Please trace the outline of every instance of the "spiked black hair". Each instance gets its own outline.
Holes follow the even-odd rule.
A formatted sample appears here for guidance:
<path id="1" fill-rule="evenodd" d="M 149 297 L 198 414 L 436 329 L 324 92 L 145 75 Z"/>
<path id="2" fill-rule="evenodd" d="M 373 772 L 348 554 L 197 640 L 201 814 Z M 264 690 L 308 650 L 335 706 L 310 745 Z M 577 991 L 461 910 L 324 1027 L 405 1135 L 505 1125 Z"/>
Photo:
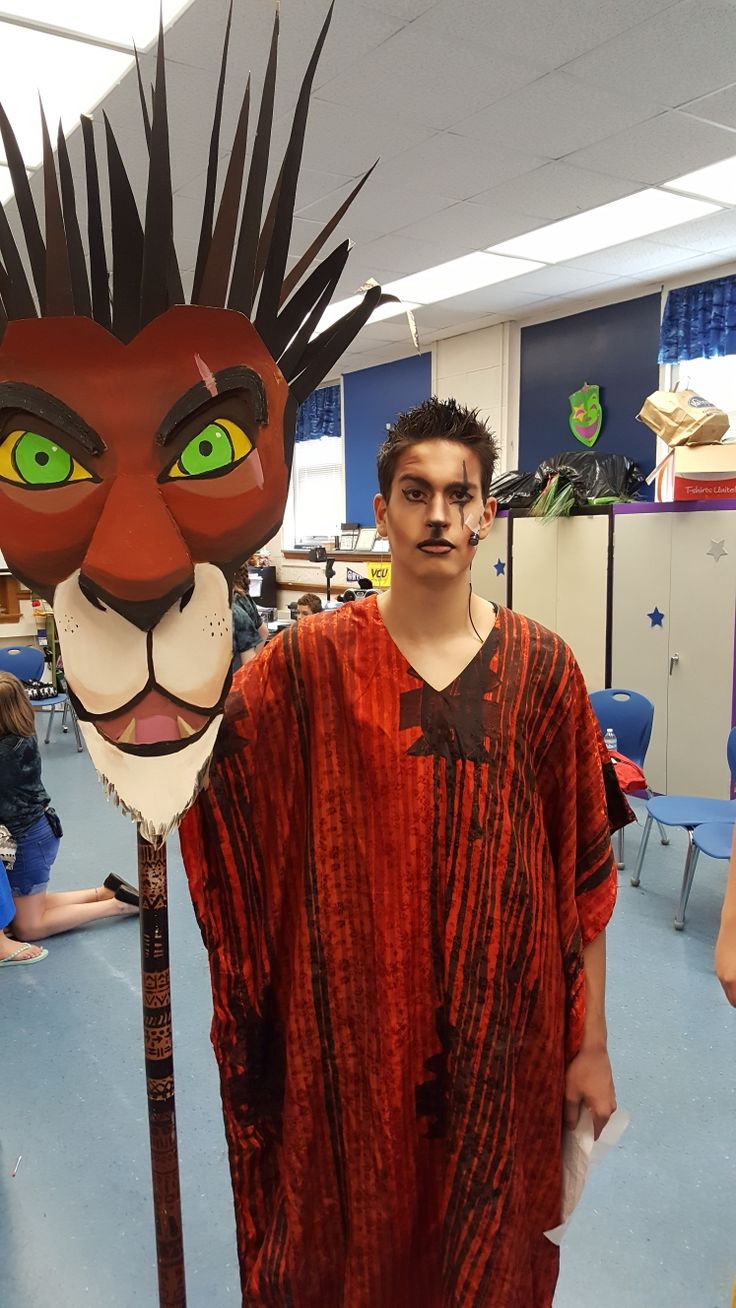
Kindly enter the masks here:
<path id="1" fill-rule="evenodd" d="M 290 386 L 293 397 L 300 403 L 324 378 L 382 300 L 380 286 L 367 290 L 359 305 L 313 339 L 314 332 L 337 286 L 351 247 L 346 239 L 305 275 L 373 170 L 362 177 L 288 275 L 286 270 L 312 83 L 332 16 L 331 5 L 303 79 L 283 163 L 264 219 L 263 210 L 275 96 L 279 20 L 277 8 L 254 141 L 245 178 L 251 80 L 246 84 L 221 197 L 215 218 L 219 142 L 232 14 L 231 0 L 214 111 L 200 235 L 190 303 L 238 310 L 250 318 Z M 8 219 L 0 205 L 0 334 L 9 319 L 74 315 L 90 316 L 127 344 L 147 323 L 184 298 L 173 234 L 173 210 L 163 32 L 160 28 L 152 109 L 149 114 L 136 51 L 136 65 L 149 160 L 145 216 L 141 218 L 112 127 L 104 114 L 111 216 L 112 287 L 110 292 L 100 197 L 98 163 L 91 119 L 81 118 L 86 176 L 88 257 L 82 241 L 67 146 L 60 127 L 57 145 L 58 176 L 47 124 L 42 110 L 45 241 L 21 153 L 7 116 L 0 104 L 0 134 L 4 142 L 35 292 L 31 289 Z"/>

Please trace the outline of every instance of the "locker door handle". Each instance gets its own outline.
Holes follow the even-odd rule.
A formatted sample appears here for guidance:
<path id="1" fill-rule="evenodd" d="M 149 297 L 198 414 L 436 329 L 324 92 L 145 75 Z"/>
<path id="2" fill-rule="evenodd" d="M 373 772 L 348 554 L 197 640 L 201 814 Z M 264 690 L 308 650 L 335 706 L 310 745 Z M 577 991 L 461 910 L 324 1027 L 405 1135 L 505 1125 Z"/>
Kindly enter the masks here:
<path id="1" fill-rule="evenodd" d="M 670 658 L 670 667 L 669 671 L 671 677 L 674 668 L 679 662 L 679 653 L 674 653 Z"/>

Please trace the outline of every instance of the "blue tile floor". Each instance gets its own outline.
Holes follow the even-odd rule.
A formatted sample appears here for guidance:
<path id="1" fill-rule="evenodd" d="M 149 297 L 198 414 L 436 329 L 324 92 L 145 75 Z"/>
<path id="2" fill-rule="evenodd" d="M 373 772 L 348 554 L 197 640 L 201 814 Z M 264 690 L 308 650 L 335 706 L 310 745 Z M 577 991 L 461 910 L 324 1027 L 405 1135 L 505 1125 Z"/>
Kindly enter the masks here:
<path id="1" fill-rule="evenodd" d="M 712 971 L 712 953 L 726 868 L 703 857 L 698 870 L 685 934 L 675 934 L 671 924 L 684 855 L 684 841 L 676 832 L 668 849 L 651 840 L 640 891 L 627 881 L 639 838 L 633 830 L 616 914 L 609 932 L 609 1028 L 619 1098 L 633 1118 L 623 1140 L 594 1173 L 565 1240 L 556 1308 L 726 1308 L 736 1271 L 736 1013 L 726 1005 Z M 49 959 L 33 968 L 4 971 L 0 982 L 0 1304 L 19 1308 L 156 1308 L 157 1300 L 139 1000 L 137 925 L 133 920 L 94 926 L 51 940 Z M 210 998 L 206 963 L 175 840 L 170 841 L 171 935 L 178 1115 L 189 1308 L 227 1308 L 240 1303 L 229 1180 L 215 1069 L 209 1045 Z M 57 890 L 98 883 L 110 869 L 130 877 L 135 854 L 134 827 L 104 800 L 88 758 L 55 728 L 50 747 L 43 746 L 45 781 L 64 823 L 65 836 L 52 883 Z"/>

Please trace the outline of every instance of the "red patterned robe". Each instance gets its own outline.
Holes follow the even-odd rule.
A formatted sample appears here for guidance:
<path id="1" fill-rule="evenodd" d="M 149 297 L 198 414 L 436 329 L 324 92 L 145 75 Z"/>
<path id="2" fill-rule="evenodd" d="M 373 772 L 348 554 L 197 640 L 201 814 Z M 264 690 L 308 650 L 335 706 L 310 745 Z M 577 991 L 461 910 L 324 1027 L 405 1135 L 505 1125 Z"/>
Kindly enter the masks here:
<path id="1" fill-rule="evenodd" d="M 219 1064 L 235 1201 L 244 1306 L 298 1308 L 548 1308 L 557 1278 L 558 1252 L 542 1233 L 558 1224 L 564 1067 L 579 1047 L 584 1021 L 583 947 L 605 927 L 614 906 L 616 884 L 602 772 L 605 753 L 577 664 L 561 639 L 512 611 L 501 609 L 495 627 L 466 670 L 442 693 L 422 681 L 399 652 L 371 598 L 299 622 L 236 676 L 208 787 L 181 826 L 182 847 L 194 903 L 210 958 L 214 1005 L 212 1039 Z"/>

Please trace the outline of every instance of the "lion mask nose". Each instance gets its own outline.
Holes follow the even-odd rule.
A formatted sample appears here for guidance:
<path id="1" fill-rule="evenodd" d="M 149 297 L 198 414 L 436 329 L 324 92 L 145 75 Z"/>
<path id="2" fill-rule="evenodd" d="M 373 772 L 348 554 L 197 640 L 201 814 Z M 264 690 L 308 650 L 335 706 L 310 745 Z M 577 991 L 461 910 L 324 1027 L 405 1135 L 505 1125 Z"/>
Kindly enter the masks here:
<path id="1" fill-rule="evenodd" d="M 112 484 L 83 562 L 79 582 L 84 596 L 98 607 L 109 607 L 145 632 L 151 630 L 170 607 L 189 593 L 194 583 L 193 564 L 188 548 L 155 482 L 146 476 L 118 475 Z"/>

